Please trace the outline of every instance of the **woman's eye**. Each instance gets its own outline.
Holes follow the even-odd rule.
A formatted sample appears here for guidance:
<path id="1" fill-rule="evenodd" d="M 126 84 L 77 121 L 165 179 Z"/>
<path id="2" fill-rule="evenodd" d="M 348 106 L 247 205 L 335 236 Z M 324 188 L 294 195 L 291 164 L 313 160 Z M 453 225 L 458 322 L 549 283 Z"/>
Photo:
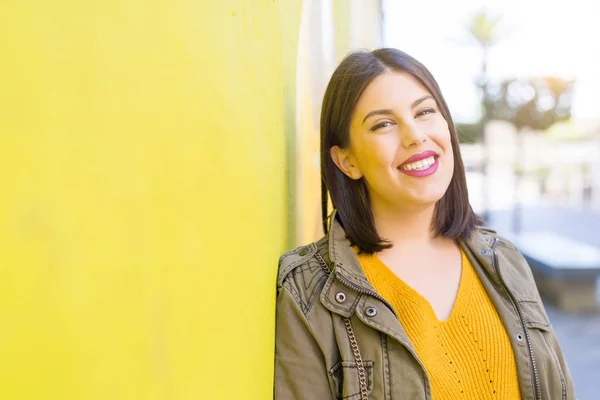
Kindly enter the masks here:
<path id="1" fill-rule="evenodd" d="M 371 128 L 371 131 L 374 131 L 379 129 L 386 128 L 392 125 L 392 122 L 388 121 L 384 121 L 377 124 Z"/>
<path id="2" fill-rule="evenodd" d="M 431 114 L 436 112 L 435 109 L 431 108 L 427 108 L 420 110 L 416 115 L 416 117 L 420 117 L 424 115 Z"/>

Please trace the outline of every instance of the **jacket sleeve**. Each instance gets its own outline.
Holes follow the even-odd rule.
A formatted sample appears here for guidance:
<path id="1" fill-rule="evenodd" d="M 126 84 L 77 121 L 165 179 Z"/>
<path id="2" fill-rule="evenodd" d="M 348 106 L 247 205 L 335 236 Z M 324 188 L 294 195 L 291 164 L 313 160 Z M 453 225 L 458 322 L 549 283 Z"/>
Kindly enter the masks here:
<path id="1" fill-rule="evenodd" d="M 544 339 L 556 357 L 556 361 L 559 365 L 565 381 L 566 399 L 576 399 L 574 385 L 565 357 L 560 345 L 554 329 L 544 334 Z M 521 252 L 519 253 L 525 263 L 528 267 L 528 274 L 535 290 L 536 296 L 539 303 L 543 309 L 543 312 L 547 319 L 549 320 L 545 305 L 538 288 L 530 266 Z"/>
<path id="2" fill-rule="evenodd" d="M 573 381 L 568 367 L 563 353 L 559 344 L 556 335 L 552 330 L 547 337 L 547 342 L 549 346 L 554 352 L 560 365 L 565 381 L 567 399 L 576 399 Z"/>
<path id="3" fill-rule="evenodd" d="M 544 332 L 544 339 L 556 358 L 555 362 L 559 364 L 561 370 L 565 381 L 566 399 L 576 399 L 573 381 L 563 352 L 560 345 L 554 329 L 549 330 L 551 331 Z M 543 310 L 545 316 L 549 320 L 545 306 L 536 284 L 534 277 L 531 271 L 531 268 L 521 253 L 520 253 L 523 260 L 529 268 L 528 271 L 530 279 L 534 286 L 537 299 Z"/>
<path id="4" fill-rule="evenodd" d="M 276 325 L 275 365 L 274 388 L 274 400 L 298 400 L 333 399 L 324 358 L 322 353 L 313 335 L 307 320 L 288 288 L 284 286 L 279 288 L 277 299 Z"/>

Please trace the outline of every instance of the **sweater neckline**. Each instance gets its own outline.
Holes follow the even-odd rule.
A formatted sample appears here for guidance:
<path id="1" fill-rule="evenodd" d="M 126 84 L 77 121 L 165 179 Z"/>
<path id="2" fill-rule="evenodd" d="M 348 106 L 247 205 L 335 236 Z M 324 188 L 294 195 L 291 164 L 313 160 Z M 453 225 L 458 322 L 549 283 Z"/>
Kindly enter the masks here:
<path id="1" fill-rule="evenodd" d="M 469 263 L 465 253 L 461 250 L 461 271 L 458 289 L 450 313 L 447 318 L 443 320 L 439 319 L 430 302 L 420 293 L 398 276 L 375 254 L 367 256 L 361 254 L 360 258 L 370 259 L 371 263 L 374 263 L 383 273 L 389 282 L 394 282 L 394 286 L 400 287 L 400 294 L 403 298 L 411 303 L 421 311 L 427 313 L 441 326 L 449 324 L 459 316 L 464 309 L 468 300 L 468 294 L 471 290 L 473 285 L 473 275 L 469 269 Z"/>

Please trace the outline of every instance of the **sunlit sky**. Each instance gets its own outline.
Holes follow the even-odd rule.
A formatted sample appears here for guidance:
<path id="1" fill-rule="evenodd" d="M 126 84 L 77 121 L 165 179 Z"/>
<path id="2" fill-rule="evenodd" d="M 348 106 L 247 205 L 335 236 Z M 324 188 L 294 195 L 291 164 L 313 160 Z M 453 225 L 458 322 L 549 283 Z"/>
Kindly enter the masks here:
<path id="1" fill-rule="evenodd" d="M 539 0 L 464 0 L 458 1 L 438 0 L 418 1 L 383 0 L 384 14 L 384 45 L 401 49 L 423 62 L 431 71 L 440 85 L 456 121 L 472 121 L 478 118 L 478 95 L 474 85 L 474 80 L 481 67 L 481 53 L 467 38 L 465 27 L 470 15 L 484 7 L 503 16 L 503 26 L 506 36 L 490 53 L 488 69 L 492 78 L 507 78 L 517 76 L 550 75 L 576 79 L 576 84 L 572 109 L 574 118 L 600 118 L 600 5 L 595 4 L 598 0 L 574 0 L 555 2 Z"/>

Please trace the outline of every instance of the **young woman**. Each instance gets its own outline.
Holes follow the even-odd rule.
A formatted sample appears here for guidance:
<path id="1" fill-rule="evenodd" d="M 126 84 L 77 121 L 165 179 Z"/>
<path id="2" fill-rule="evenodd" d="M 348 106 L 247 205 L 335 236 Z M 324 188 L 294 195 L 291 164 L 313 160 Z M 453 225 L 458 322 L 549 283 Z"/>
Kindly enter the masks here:
<path id="1" fill-rule="evenodd" d="M 321 119 L 322 200 L 325 238 L 281 256 L 279 265 L 274 395 L 276 399 L 509 399 L 575 399 L 570 375 L 527 264 L 513 244 L 481 226 L 470 205 L 456 131 L 448 109 L 434 78 L 422 64 L 397 49 L 383 49 L 348 54 L 333 74 L 324 97 Z M 331 195 L 334 211 L 328 218 L 327 193 Z"/>

